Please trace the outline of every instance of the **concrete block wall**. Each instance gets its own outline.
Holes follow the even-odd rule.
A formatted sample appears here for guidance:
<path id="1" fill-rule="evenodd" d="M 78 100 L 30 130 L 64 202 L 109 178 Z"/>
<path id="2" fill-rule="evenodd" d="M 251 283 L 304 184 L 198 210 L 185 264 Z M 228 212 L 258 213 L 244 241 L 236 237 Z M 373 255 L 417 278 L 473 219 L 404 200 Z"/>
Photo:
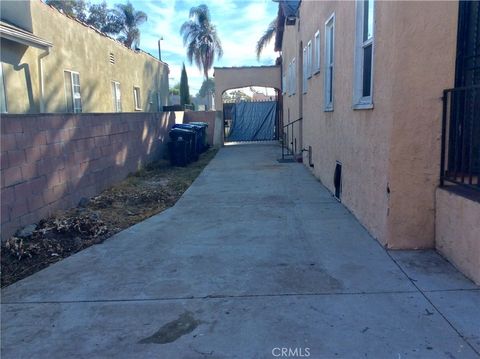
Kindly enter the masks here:
<path id="1" fill-rule="evenodd" d="M 81 198 L 94 196 L 106 188 L 122 179 L 148 162 L 159 158 L 166 154 L 166 143 L 168 139 L 168 131 L 175 122 L 176 114 L 172 112 L 156 113 L 82 114 L 1 115 L 1 237 L 4 241 L 20 227 L 36 222 L 57 210 L 76 206 Z"/>

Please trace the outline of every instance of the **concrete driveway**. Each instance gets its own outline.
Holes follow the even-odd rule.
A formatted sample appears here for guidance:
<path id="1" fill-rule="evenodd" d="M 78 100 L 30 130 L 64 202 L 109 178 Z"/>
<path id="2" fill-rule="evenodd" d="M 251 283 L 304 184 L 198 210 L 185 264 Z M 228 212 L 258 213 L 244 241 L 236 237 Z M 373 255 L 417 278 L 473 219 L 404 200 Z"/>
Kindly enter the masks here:
<path id="1" fill-rule="evenodd" d="M 478 358 L 480 350 L 480 290 L 433 251 L 409 252 L 386 252 L 339 202 L 300 164 L 276 162 L 281 150 L 275 145 L 243 145 L 223 148 L 174 207 L 118 234 L 104 243 L 87 249 L 5 289 L 2 294 L 1 345 L 3 358 L 272 358 L 280 357 L 339 358 Z"/>

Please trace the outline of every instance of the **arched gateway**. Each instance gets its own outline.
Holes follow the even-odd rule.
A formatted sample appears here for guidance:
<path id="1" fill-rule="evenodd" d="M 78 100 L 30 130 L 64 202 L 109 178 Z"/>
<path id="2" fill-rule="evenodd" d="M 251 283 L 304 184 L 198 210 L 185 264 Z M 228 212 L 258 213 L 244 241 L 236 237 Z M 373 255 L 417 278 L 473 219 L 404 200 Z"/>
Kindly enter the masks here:
<path id="1" fill-rule="evenodd" d="M 231 67 L 214 67 L 215 87 L 215 109 L 217 113 L 216 127 L 215 132 L 216 142 L 223 145 L 223 105 L 222 96 L 225 91 L 238 88 L 254 86 L 273 88 L 277 90 L 277 98 L 281 98 L 281 67 L 277 65 L 273 66 L 267 66 Z"/>

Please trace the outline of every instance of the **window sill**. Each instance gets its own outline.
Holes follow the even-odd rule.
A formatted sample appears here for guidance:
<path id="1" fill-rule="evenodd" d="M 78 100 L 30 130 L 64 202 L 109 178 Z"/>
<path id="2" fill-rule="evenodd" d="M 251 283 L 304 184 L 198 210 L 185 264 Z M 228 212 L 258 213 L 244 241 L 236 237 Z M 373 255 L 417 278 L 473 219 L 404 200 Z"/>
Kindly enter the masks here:
<path id="1" fill-rule="evenodd" d="M 452 193 L 456 195 L 475 202 L 480 203 L 480 191 L 464 186 L 456 184 L 445 183 L 444 186 L 440 186 L 439 188 L 448 192 Z"/>
<path id="2" fill-rule="evenodd" d="M 332 108 L 326 108 L 325 107 L 324 112 L 332 112 L 335 110 Z"/>
<path id="3" fill-rule="evenodd" d="M 353 110 L 370 110 L 374 108 L 374 107 L 373 103 L 356 103 L 358 104 L 354 104 L 352 107 Z"/>
<path id="4" fill-rule="evenodd" d="M 142 111 L 142 109 L 140 108 L 135 108 L 135 111 Z"/>

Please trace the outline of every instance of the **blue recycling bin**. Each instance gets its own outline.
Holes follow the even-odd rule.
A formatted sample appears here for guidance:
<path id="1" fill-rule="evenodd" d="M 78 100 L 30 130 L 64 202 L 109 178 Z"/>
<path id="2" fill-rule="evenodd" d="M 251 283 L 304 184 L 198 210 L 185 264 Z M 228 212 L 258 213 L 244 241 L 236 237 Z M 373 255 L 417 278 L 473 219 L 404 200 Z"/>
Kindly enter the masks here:
<path id="1" fill-rule="evenodd" d="M 209 146 L 208 141 L 207 134 L 206 132 L 208 127 L 208 123 L 204 122 L 191 122 L 188 124 L 199 126 L 201 127 L 201 133 L 202 143 L 201 141 L 202 147 L 202 152 L 208 149 Z"/>

